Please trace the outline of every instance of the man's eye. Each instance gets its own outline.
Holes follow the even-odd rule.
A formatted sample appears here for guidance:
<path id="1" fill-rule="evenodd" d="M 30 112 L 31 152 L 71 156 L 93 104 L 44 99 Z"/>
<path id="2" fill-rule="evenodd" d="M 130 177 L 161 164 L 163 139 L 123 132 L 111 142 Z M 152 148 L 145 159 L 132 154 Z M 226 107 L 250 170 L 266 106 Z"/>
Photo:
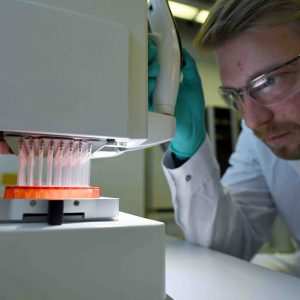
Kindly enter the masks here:
<path id="1" fill-rule="evenodd" d="M 265 88 L 267 86 L 271 86 L 276 84 L 278 82 L 277 78 L 278 80 L 277 76 L 270 76 L 269 78 L 268 76 L 265 84 Z"/>
<path id="2" fill-rule="evenodd" d="M 265 76 L 261 78 L 256 82 L 252 85 L 252 91 L 255 93 L 268 91 L 270 89 L 276 87 L 281 84 L 280 83 L 282 78 L 281 74 L 276 74 L 278 75 L 266 76 Z"/>
<path id="3" fill-rule="evenodd" d="M 285 87 L 290 85 L 290 84 L 293 79 L 293 73 L 289 72 L 284 72 L 280 73 L 268 76 L 267 77 L 266 83 L 264 87 L 261 87 L 267 89 L 269 88 L 272 89 L 281 89 Z"/>
<path id="4" fill-rule="evenodd" d="M 264 97 L 265 94 L 270 92 L 272 90 L 278 86 L 278 81 L 279 83 L 277 76 L 272 76 L 268 75 L 270 76 L 263 76 L 259 78 L 252 83 L 252 85 L 249 90 L 249 94 L 250 94 L 252 98 L 257 99 L 263 97 Z"/>
<path id="5" fill-rule="evenodd" d="M 258 78 L 257 78 L 251 82 L 250 83 L 249 85 L 252 90 L 260 89 L 262 87 L 267 84 L 268 80 L 268 78 L 264 75 L 263 75 Z"/>
<path id="6" fill-rule="evenodd" d="M 262 90 L 268 87 L 274 86 L 277 82 L 278 84 L 278 76 L 274 75 L 276 76 L 266 76 L 257 84 L 255 88 L 257 91 Z"/>

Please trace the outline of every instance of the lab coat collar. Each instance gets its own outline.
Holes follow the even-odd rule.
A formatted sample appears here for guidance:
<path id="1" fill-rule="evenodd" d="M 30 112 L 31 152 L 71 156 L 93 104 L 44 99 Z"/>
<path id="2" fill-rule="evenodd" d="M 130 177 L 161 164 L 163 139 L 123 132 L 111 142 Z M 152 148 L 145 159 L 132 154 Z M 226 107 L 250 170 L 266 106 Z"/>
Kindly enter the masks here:
<path id="1" fill-rule="evenodd" d="M 288 162 L 292 167 L 292 169 L 293 167 L 300 176 L 300 160 L 289 160 Z"/>

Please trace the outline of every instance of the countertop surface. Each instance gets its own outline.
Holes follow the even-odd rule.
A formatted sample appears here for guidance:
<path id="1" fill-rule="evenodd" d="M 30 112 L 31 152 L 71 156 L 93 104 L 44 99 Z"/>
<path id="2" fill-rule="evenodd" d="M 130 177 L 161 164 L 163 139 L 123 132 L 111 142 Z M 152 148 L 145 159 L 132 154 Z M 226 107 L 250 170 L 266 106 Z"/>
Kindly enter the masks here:
<path id="1" fill-rule="evenodd" d="M 166 291 L 169 296 L 177 300 L 195 299 L 216 300 L 232 300 L 236 299 L 251 300 L 269 299 L 276 300 L 287 300 L 300 299 L 300 279 L 264 268 L 236 258 L 177 239 L 167 237 L 166 242 Z"/>

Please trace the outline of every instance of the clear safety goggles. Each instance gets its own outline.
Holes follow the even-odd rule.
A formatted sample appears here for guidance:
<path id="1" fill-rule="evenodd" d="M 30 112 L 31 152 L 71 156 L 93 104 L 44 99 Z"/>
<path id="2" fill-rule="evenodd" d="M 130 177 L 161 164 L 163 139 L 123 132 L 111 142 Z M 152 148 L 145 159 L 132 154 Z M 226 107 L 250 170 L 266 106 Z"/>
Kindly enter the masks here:
<path id="1" fill-rule="evenodd" d="M 239 111 L 243 111 L 243 94 L 245 93 L 249 95 L 250 99 L 265 106 L 271 106 L 285 101 L 300 91 L 300 69 L 299 62 L 300 54 L 284 63 L 277 66 L 253 79 L 244 87 L 240 89 L 236 89 L 228 87 L 220 87 L 219 92 L 223 100 L 231 107 Z"/>

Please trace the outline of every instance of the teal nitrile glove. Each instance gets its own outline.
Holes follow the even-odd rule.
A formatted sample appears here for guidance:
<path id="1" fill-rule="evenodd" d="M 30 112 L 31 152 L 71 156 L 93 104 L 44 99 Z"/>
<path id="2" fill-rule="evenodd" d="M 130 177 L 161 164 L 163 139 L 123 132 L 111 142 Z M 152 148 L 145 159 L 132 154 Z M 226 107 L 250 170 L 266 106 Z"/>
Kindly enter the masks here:
<path id="1" fill-rule="evenodd" d="M 179 159 L 185 160 L 193 156 L 197 151 L 205 139 L 206 134 L 205 125 L 205 115 L 204 96 L 202 88 L 201 80 L 198 73 L 194 59 L 190 55 L 184 48 L 183 50 L 183 57 L 185 64 L 182 70 L 182 79 L 180 84 L 175 108 L 176 126 L 176 132 L 175 136 L 171 142 L 169 148 L 176 156 Z"/>
<path id="2" fill-rule="evenodd" d="M 160 67 L 159 63 L 157 59 L 157 48 L 154 42 L 151 38 L 148 37 L 148 108 L 149 112 L 154 110 L 153 103 L 153 94 L 155 90 L 156 84 L 156 79 L 159 73 Z"/>

